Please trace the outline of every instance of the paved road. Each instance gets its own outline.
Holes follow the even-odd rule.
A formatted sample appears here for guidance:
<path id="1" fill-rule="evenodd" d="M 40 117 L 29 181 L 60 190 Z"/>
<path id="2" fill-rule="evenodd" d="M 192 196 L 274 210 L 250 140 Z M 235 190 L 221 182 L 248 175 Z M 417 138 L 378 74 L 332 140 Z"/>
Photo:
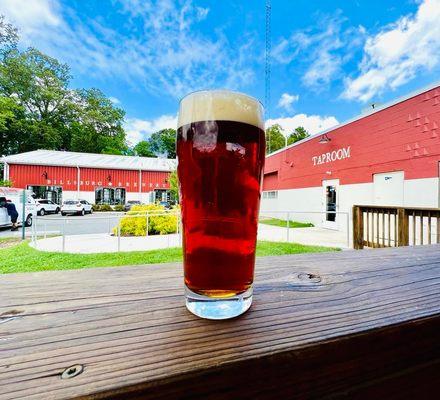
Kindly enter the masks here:
<path id="1" fill-rule="evenodd" d="M 79 216 L 68 216 L 64 217 L 59 214 L 57 215 L 47 215 L 43 217 L 37 217 L 34 221 L 39 234 L 44 234 L 45 230 L 49 234 L 60 234 L 64 227 L 66 235 L 83 234 L 88 234 L 107 233 L 116 225 L 118 220 L 123 214 L 121 213 L 95 213 L 91 215 Z M 21 236 L 21 228 L 15 232 L 11 232 L 10 228 L 0 228 L 0 237 Z M 32 228 L 26 228 L 26 235 L 30 235 Z"/>

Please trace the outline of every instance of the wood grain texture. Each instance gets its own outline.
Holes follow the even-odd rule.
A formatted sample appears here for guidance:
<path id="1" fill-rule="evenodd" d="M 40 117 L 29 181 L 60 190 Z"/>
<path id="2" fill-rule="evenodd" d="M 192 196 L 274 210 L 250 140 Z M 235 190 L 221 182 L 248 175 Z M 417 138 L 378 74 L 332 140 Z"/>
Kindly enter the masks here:
<path id="1" fill-rule="evenodd" d="M 281 399 L 421 399 L 435 398 L 440 382 L 440 245 L 260 258 L 257 262 L 254 303 L 249 312 L 237 319 L 217 322 L 198 319 L 184 308 L 181 266 L 176 264 L 0 275 L 0 399 L 103 399 Z M 82 373 L 70 379 L 61 379 L 62 371 L 76 363 L 85 367 Z"/>

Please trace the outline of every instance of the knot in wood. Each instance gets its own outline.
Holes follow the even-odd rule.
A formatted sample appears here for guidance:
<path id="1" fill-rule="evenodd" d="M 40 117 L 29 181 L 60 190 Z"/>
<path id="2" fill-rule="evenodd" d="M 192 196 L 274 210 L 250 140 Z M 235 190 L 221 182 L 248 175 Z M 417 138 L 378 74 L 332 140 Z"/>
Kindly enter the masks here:
<path id="1" fill-rule="evenodd" d="M 61 377 L 63 379 L 69 379 L 77 376 L 83 372 L 84 368 L 84 366 L 80 364 L 75 364 L 77 365 L 73 365 L 67 368 L 62 372 Z"/>
<path id="2" fill-rule="evenodd" d="M 320 276 L 316 274 L 310 273 L 300 273 L 298 274 L 298 278 L 301 282 L 302 281 L 313 283 L 318 283 L 322 280 Z"/>

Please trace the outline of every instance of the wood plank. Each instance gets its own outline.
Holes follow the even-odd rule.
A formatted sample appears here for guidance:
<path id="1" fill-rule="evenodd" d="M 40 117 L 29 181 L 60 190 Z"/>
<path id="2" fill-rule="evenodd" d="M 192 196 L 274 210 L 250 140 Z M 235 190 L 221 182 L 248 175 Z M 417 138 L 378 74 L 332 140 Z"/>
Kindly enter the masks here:
<path id="1" fill-rule="evenodd" d="M 261 258 L 257 261 L 254 305 L 249 312 L 237 319 L 219 322 L 202 320 L 189 313 L 183 305 L 181 265 L 175 264 L 0 275 L 0 294 L 0 399 L 8 399 L 125 398 L 144 399 L 271 399 L 384 398 L 397 399 L 427 396 L 440 381 L 440 345 L 437 337 L 440 325 L 440 246 L 433 245 L 407 248 L 397 248 Z M 60 379 L 61 374 L 69 365 L 82 364 L 85 371 L 71 379 Z"/>

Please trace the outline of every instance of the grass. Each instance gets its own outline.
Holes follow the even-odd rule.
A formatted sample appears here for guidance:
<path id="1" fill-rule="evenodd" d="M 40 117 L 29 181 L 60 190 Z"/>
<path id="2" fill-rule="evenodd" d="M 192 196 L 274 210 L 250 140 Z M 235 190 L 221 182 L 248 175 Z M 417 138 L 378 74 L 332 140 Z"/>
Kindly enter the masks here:
<path id="1" fill-rule="evenodd" d="M 182 260 L 182 252 L 181 248 L 171 248 L 158 250 L 114 253 L 78 254 L 39 251 L 29 246 L 28 242 L 24 242 L 5 248 L 0 248 L 0 273 L 34 272 L 39 271 L 53 270 L 76 269 L 98 267 L 103 267 L 145 264 L 152 264 L 170 262 L 177 262 Z M 258 241 L 256 256 L 263 256 L 319 252 L 332 251 L 336 251 L 341 249 L 316 246 L 309 246 L 293 243 Z"/>
<path id="2" fill-rule="evenodd" d="M 268 225 L 281 227 L 286 228 L 287 226 L 287 220 L 278 219 L 274 218 L 269 218 L 267 219 L 261 219 L 260 218 L 259 223 Z M 299 228 L 312 227 L 315 226 L 311 223 L 306 223 L 294 221 L 290 221 L 289 223 L 289 227 L 292 228 Z"/>

